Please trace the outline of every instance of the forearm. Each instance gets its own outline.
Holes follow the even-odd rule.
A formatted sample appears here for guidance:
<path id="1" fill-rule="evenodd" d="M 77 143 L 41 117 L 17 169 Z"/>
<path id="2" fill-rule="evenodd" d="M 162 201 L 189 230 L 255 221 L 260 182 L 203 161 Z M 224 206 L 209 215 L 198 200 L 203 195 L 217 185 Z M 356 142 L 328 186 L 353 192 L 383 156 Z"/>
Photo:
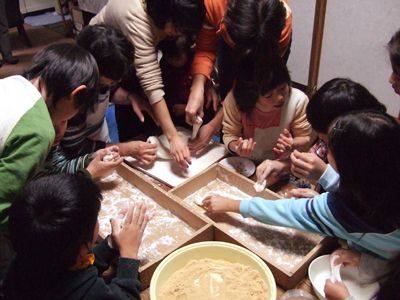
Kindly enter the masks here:
<path id="1" fill-rule="evenodd" d="M 173 123 L 167 107 L 166 103 L 164 99 L 162 99 L 162 100 L 153 104 L 152 106 L 157 119 L 158 119 L 163 132 L 166 136 L 169 141 L 175 137 L 179 135 Z"/>
<path id="2" fill-rule="evenodd" d="M 223 116 L 224 116 L 223 110 L 221 107 L 217 112 L 213 119 L 208 123 L 213 129 L 214 134 L 222 129 Z"/>
<path id="3" fill-rule="evenodd" d="M 301 150 L 306 146 L 307 146 L 309 142 L 309 138 L 307 137 L 294 137 L 293 140 L 293 144 L 292 148 L 297 150 Z"/>

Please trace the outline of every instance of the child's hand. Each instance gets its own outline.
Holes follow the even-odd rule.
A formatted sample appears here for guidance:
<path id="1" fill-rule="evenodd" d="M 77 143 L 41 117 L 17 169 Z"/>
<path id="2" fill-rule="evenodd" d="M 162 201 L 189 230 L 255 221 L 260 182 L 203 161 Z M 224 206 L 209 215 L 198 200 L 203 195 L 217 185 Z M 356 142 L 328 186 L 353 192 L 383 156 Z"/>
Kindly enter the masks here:
<path id="1" fill-rule="evenodd" d="M 107 148 L 96 151 L 92 156 L 93 160 L 90 163 L 86 169 L 91 175 L 93 180 L 97 180 L 109 172 L 110 172 L 120 165 L 124 159 L 119 155 L 119 150 L 117 146 L 113 146 Z M 112 154 L 115 161 L 103 161 L 103 157 Z"/>
<path id="2" fill-rule="evenodd" d="M 256 143 L 255 141 L 254 143 L 252 138 L 244 140 L 241 136 L 236 142 L 235 149 L 234 151 L 240 156 L 243 157 L 250 157 L 252 154 L 256 145 Z"/>
<path id="3" fill-rule="evenodd" d="M 216 195 L 210 195 L 212 196 L 207 196 L 203 201 L 203 205 L 208 212 L 214 213 L 235 212 L 239 213 L 239 209 L 240 203 L 241 201 L 229 199 L 229 198 L 224 197 Z"/>
<path id="4" fill-rule="evenodd" d="M 141 202 L 129 207 L 127 211 L 121 211 L 118 217 L 110 219 L 112 229 L 111 238 L 111 244 L 115 249 L 119 249 L 121 257 L 137 259 L 138 250 L 142 241 L 143 233 L 146 227 L 147 223 L 151 218 L 154 214 L 146 214 L 146 206 Z M 121 225 L 125 212 L 126 214 L 125 221 Z"/>
<path id="5" fill-rule="evenodd" d="M 291 171 L 295 176 L 309 180 L 317 181 L 322 175 L 325 171 L 328 165 L 320 158 L 316 154 L 312 153 L 304 153 L 294 150 L 290 157 L 292 164 Z"/>
<path id="6" fill-rule="evenodd" d="M 329 300 L 344 300 L 349 297 L 350 297 L 350 294 L 347 288 L 343 282 L 341 280 L 340 282 L 336 281 L 333 284 L 329 277 L 326 281 L 324 289 L 325 294 L 325 298 Z"/>
<path id="7" fill-rule="evenodd" d="M 276 176 L 287 168 L 291 167 L 290 166 L 290 161 L 288 160 L 268 160 L 268 159 L 264 161 L 257 167 L 256 172 L 257 182 L 261 183 L 269 176 Z"/>
<path id="8" fill-rule="evenodd" d="M 130 156 L 141 162 L 145 165 L 148 165 L 152 163 L 156 157 L 157 149 L 157 145 L 154 144 L 141 141 L 132 141 L 128 142 L 122 143 L 120 145 L 121 150 L 121 154 L 125 156 Z"/>
<path id="9" fill-rule="evenodd" d="M 334 255 L 339 255 L 339 258 L 336 259 L 334 263 L 336 265 L 342 263 L 342 268 L 345 267 L 352 266 L 356 267 L 359 266 L 361 257 L 361 253 L 356 251 L 351 250 L 342 248 L 335 250 L 330 256 L 331 259 Z"/>
<path id="10" fill-rule="evenodd" d="M 292 147 L 294 143 L 294 140 L 290 132 L 286 129 L 284 129 L 284 134 L 280 134 L 280 137 L 278 138 L 276 147 L 273 148 L 274 152 L 280 155 L 284 153 L 287 153 L 292 151 L 293 150 Z"/>
<path id="11" fill-rule="evenodd" d="M 319 193 L 312 189 L 306 188 L 297 188 L 290 190 L 291 195 L 296 198 L 312 198 L 318 195 L 319 195 Z"/>

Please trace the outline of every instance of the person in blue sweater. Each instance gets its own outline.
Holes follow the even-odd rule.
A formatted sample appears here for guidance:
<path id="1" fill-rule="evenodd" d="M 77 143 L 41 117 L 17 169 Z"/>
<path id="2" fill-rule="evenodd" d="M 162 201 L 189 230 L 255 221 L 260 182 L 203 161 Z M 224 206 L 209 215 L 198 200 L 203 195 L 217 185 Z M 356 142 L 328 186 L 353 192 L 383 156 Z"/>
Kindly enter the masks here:
<path id="1" fill-rule="evenodd" d="M 249 201 L 239 201 L 219 196 L 210 196 L 203 199 L 203 204 L 210 213 L 237 212 L 266 224 L 289 227 L 313 233 L 337 237 L 347 241 L 348 247 L 353 250 L 360 251 L 387 260 L 392 259 L 400 250 L 400 203 L 398 199 L 400 192 L 400 186 L 396 183 L 400 182 L 400 126 L 394 118 L 383 112 L 371 111 L 359 111 L 346 114 L 337 118 L 330 127 L 328 134 L 328 160 L 333 169 L 339 174 L 341 179 L 339 189 L 334 192 L 324 193 L 313 198 L 287 199 L 273 201 L 257 197 L 253 198 Z"/>
<path id="2" fill-rule="evenodd" d="M 139 260 L 137 258 L 138 252 L 147 223 L 152 217 L 151 211 L 146 213 L 146 206 L 141 203 L 137 203 L 121 212 L 116 218 L 110 218 L 112 233 L 100 243 L 95 245 L 99 230 L 98 214 L 100 210 L 102 197 L 99 187 L 90 179 L 79 174 L 56 174 L 44 176 L 30 182 L 20 193 L 10 209 L 9 229 L 11 242 L 16 254 L 10 264 L 4 283 L 4 291 L 5 299 L 69 299 L 73 300 L 86 299 L 140 299 L 141 286 L 138 277 Z M 99 276 L 108 268 L 112 260 L 119 255 L 118 266 L 115 278 L 108 284 Z"/>

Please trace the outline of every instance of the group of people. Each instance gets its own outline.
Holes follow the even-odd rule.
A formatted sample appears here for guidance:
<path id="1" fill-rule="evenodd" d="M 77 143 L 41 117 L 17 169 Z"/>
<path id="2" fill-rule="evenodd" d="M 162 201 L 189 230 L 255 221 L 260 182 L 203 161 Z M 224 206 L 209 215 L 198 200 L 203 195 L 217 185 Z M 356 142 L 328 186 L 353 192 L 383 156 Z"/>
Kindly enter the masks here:
<path id="1" fill-rule="evenodd" d="M 0 80 L 1 107 L 0 114 L 0 264 L 1 296 L 11 299 L 140 299 L 137 254 L 146 225 L 153 215 L 141 203 L 125 209 L 111 221 L 112 233 L 99 244 L 95 244 L 99 228 L 97 219 L 102 198 L 95 181 L 119 165 L 125 156 L 131 156 L 147 165 L 153 163 L 158 146 L 132 138 L 159 125 L 167 138 L 173 159 L 182 168 L 190 167 L 192 155 L 201 155 L 215 133 L 222 130 L 223 142 L 232 154 L 250 158 L 257 163 L 257 182 L 262 183 L 270 176 L 289 174 L 317 183 L 315 189 L 299 188 L 290 192 L 296 198 L 272 201 L 256 197 L 249 201 L 237 201 L 218 196 L 207 197 L 202 203 L 209 213 L 237 212 L 262 222 L 341 238 L 348 249 L 336 250 L 341 258 L 335 261 L 344 265 L 375 266 L 367 271 L 385 287 L 393 287 L 400 254 L 400 221 L 396 199 L 399 188 L 386 184 L 400 178 L 400 128 L 395 119 L 386 113 L 386 108 L 364 86 L 346 78 L 335 78 L 325 83 L 311 98 L 292 86 L 287 64 L 292 37 L 292 13 L 286 0 L 109 0 L 107 4 L 78 35 L 76 44 L 56 44 L 39 51 L 23 74 Z M 400 30 L 387 45 L 393 70 L 390 80 L 396 93 L 400 94 Z M 199 117 L 205 120 L 196 138 L 186 145 L 175 127 L 179 116 L 188 127 L 197 124 Z M 115 103 L 120 143 L 111 143 L 105 115 L 110 102 Z M 327 282 L 325 290 L 328 299 L 350 299 L 351 295 L 343 284 Z M 117 276 L 108 284 L 98 277 L 119 254 Z M 319 136 L 308 152 L 302 152 L 310 146 L 312 129 Z M 215 66 L 218 72 L 219 92 L 213 86 Z M 382 288 L 378 299 L 389 299 L 387 288 Z M 112 160 L 103 161 L 103 157 L 112 155 Z"/>

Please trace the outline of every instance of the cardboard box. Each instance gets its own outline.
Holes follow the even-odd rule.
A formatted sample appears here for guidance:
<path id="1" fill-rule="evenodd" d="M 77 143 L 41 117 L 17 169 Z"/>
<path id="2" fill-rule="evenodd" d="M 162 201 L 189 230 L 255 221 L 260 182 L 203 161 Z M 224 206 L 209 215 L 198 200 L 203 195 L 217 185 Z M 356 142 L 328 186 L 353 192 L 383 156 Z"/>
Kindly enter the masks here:
<path id="1" fill-rule="evenodd" d="M 207 193 L 214 193 L 224 196 L 225 187 L 218 187 L 214 183 L 217 178 L 223 184 L 227 184 L 252 197 L 257 196 L 272 200 L 281 199 L 279 195 L 267 189 L 258 194 L 254 189 L 254 182 L 220 164 L 216 164 L 211 166 L 203 172 L 192 178 L 168 192 L 182 201 L 182 205 L 188 206 L 197 214 L 209 219 L 214 225 L 214 240 L 228 242 L 245 247 L 260 257 L 269 267 L 279 285 L 286 289 L 291 289 L 303 279 L 307 272 L 308 266 L 314 258 L 330 251 L 333 244 L 334 239 L 287 228 L 266 225 L 249 218 L 245 219 L 239 214 L 230 213 L 226 214 L 210 214 L 194 203 L 195 194 L 202 197 Z M 202 189 L 206 191 L 203 195 Z M 296 253 L 297 248 L 301 249 Z M 212 188 L 217 189 L 213 192 Z"/>
<path id="2" fill-rule="evenodd" d="M 197 242 L 213 240 L 213 231 L 212 224 L 208 222 L 200 216 L 195 214 L 167 195 L 165 191 L 153 184 L 139 172 L 123 163 L 117 169 L 118 178 L 114 175 L 99 183 L 104 198 L 107 198 L 107 193 L 120 193 L 121 187 L 116 182 L 122 181 L 121 177 L 128 182 L 123 184 L 134 186 L 143 193 L 163 208 L 163 211 L 160 210 L 153 219 L 153 222 L 158 215 L 159 221 L 163 218 L 165 214 L 172 215 L 178 218 L 182 224 L 191 228 L 191 235 L 183 238 L 178 238 L 176 244 L 168 245 L 166 250 L 161 251 L 163 247 L 157 246 L 157 240 L 166 236 L 157 236 L 157 233 L 163 230 L 167 230 L 173 234 L 184 236 L 177 228 L 182 225 L 177 223 L 174 218 L 175 226 L 170 226 L 170 228 L 163 228 L 155 227 L 155 230 L 146 232 L 143 240 L 142 247 L 147 238 L 153 241 L 150 248 L 144 253 L 161 253 L 153 260 L 146 261 L 142 260 L 145 264 L 140 266 L 139 271 L 139 278 L 143 289 L 149 287 L 152 276 L 156 268 L 164 258 L 176 250 L 184 246 Z M 99 236 L 104 239 L 105 235 L 100 226 Z M 104 199 L 103 203 L 106 201 L 110 202 L 110 199 Z M 123 197 L 130 197 L 126 193 Z M 116 198 L 120 199 L 120 195 L 118 194 Z M 150 223 L 149 223 L 146 229 L 149 229 Z M 157 247 L 152 248 L 155 244 Z"/>

